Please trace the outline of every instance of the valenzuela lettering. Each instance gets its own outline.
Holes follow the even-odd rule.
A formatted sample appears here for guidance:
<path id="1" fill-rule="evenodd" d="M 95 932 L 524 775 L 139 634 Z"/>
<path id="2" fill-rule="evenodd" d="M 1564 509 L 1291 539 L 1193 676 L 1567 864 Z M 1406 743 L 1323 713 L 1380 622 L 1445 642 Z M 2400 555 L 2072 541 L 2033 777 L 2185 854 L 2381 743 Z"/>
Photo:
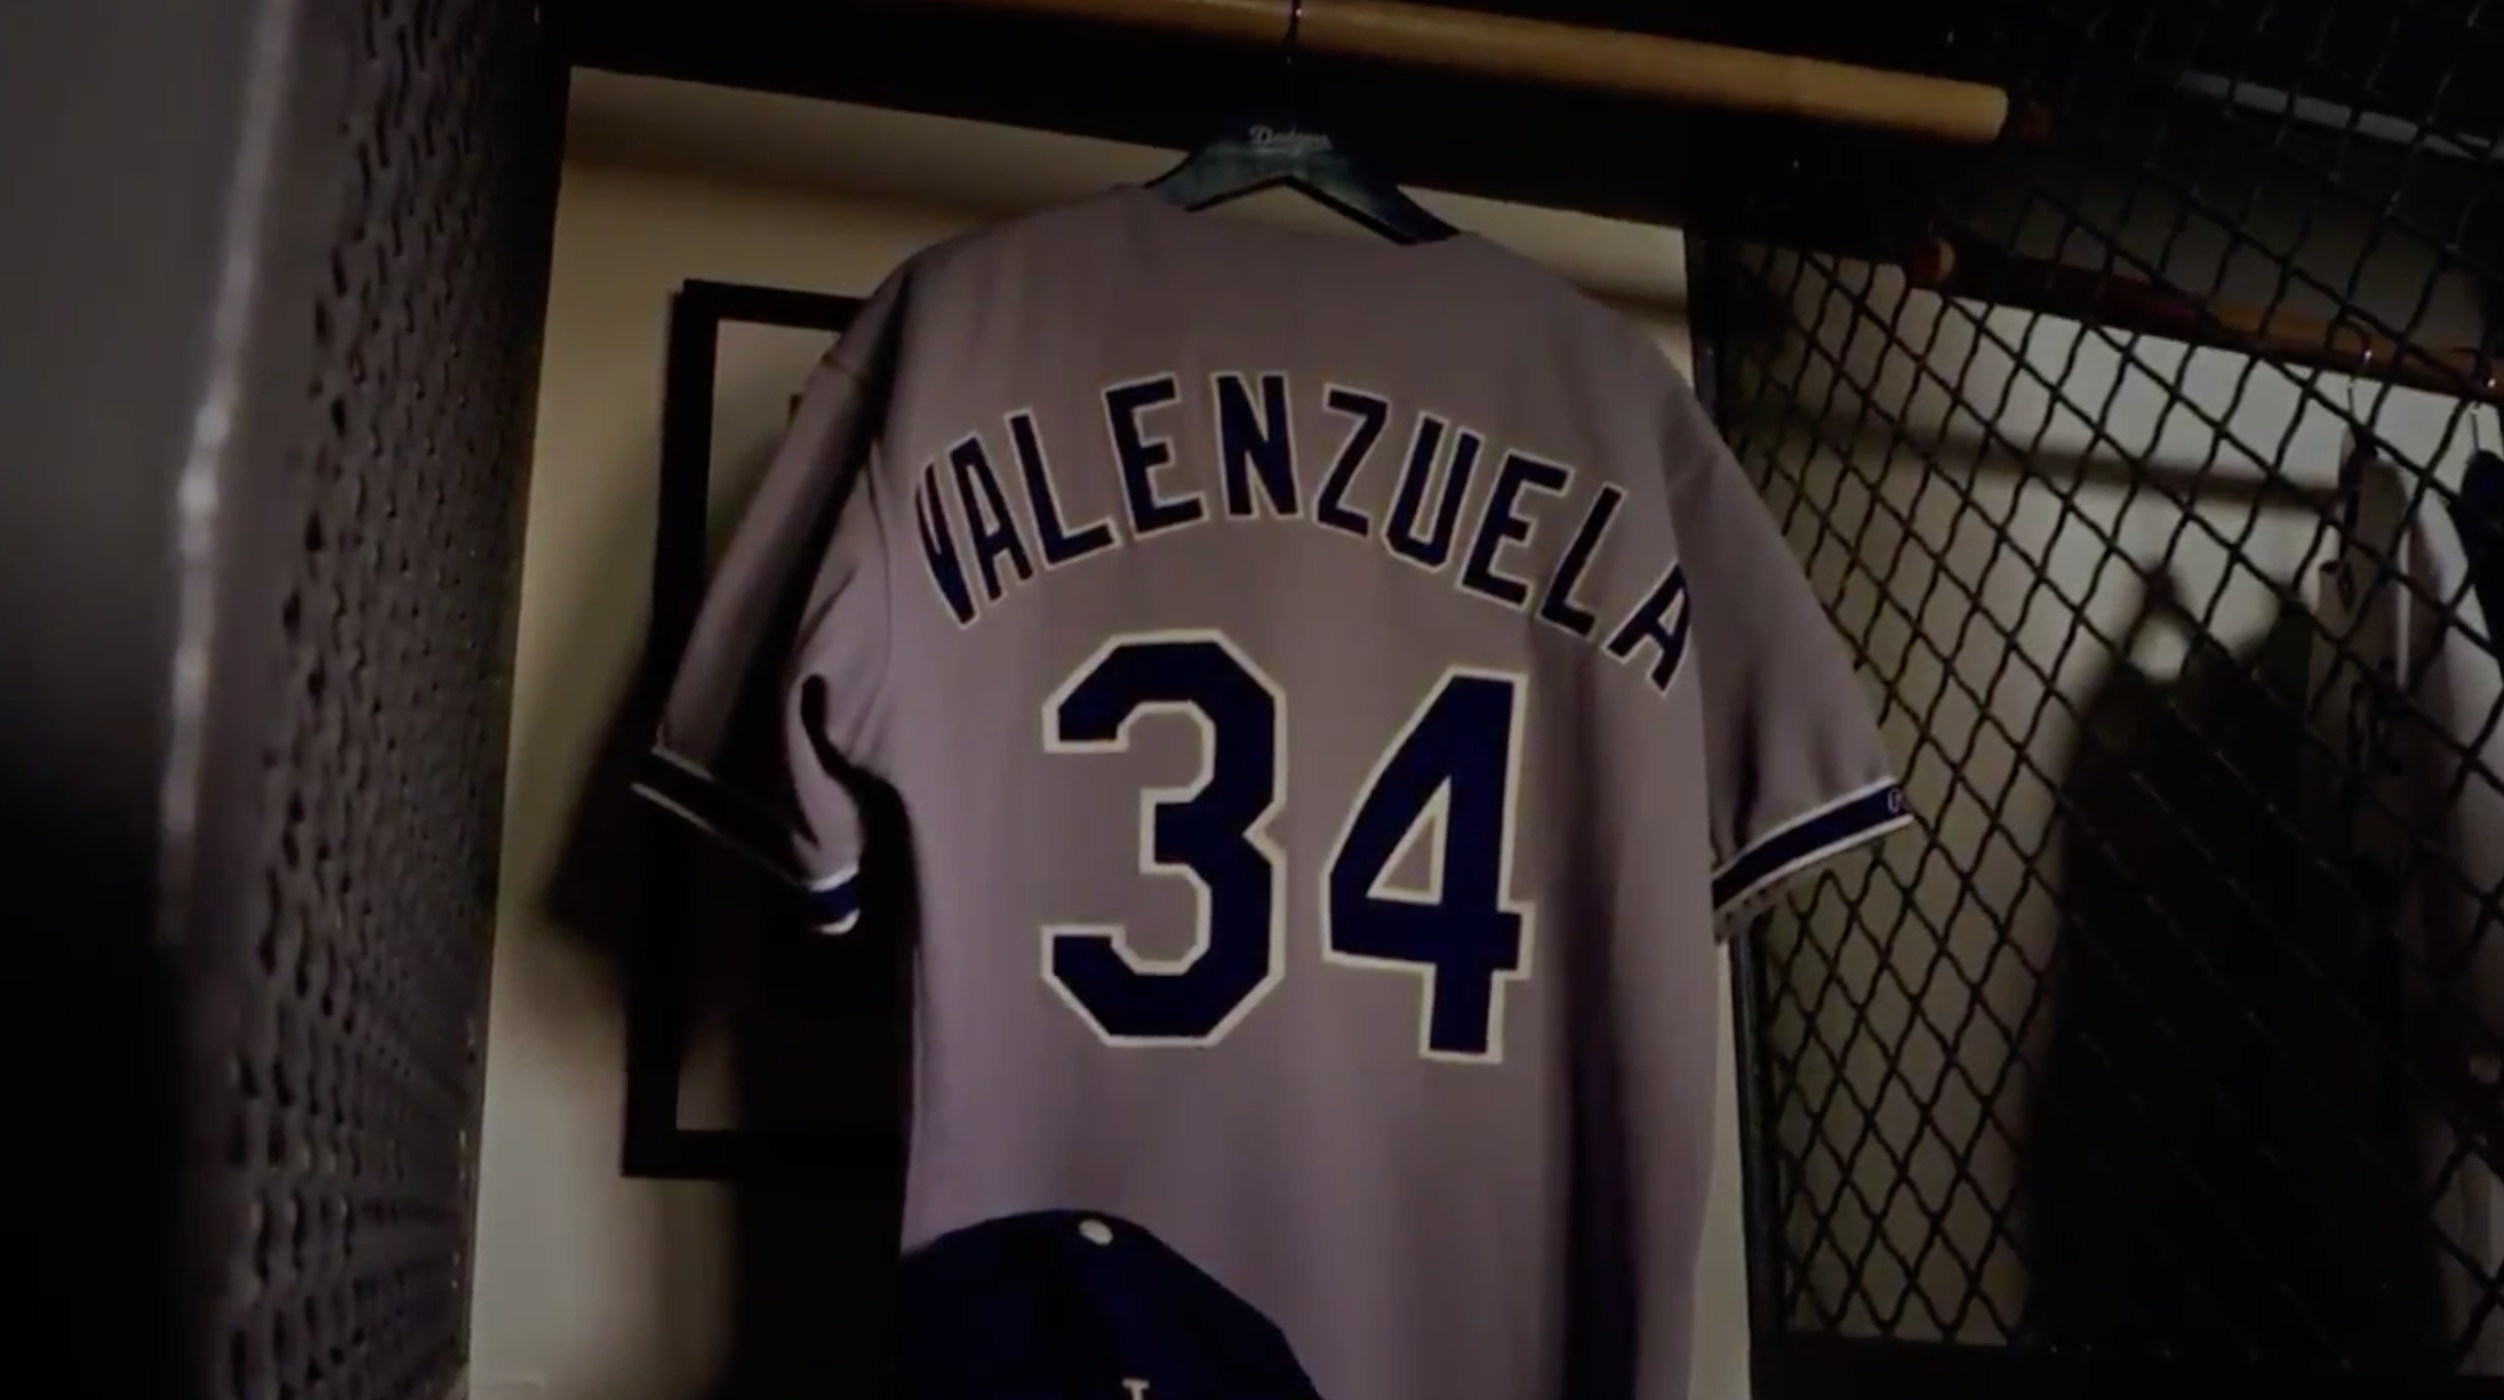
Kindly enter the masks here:
<path id="1" fill-rule="evenodd" d="M 964 434 L 918 469 L 912 500 L 923 561 L 937 598 L 961 627 L 972 628 L 1013 593 L 1098 554 L 1213 525 L 1298 521 L 1382 550 L 1386 558 L 1447 580 L 1458 592 L 1532 617 L 1643 670 L 1657 691 L 1671 688 L 1689 651 L 1689 586 L 1682 566 L 1667 561 L 1641 597 L 1611 601 L 1584 596 L 1589 577 L 1619 518 L 1626 493 L 1605 480 L 1580 490 L 1575 467 L 1517 449 L 1497 450 L 1482 431 L 1429 411 L 1402 413 L 1380 394 L 1336 383 L 1324 385 L 1317 401 L 1330 423 L 1327 451 L 1309 460 L 1297 452 L 1291 379 L 1282 372 L 1212 374 L 1203 391 L 1214 432 L 1206 454 L 1176 437 L 1185 382 L 1172 373 L 1110 384 L 1100 391 L 1101 428 L 1111 461 L 1110 509 L 1085 519 L 1072 512 L 1066 466 L 1055 461 L 1031 411 L 1011 411 L 993 428 Z M 1564 540 L 1544 571 L 1524 567 L 1537 541 Z"/>

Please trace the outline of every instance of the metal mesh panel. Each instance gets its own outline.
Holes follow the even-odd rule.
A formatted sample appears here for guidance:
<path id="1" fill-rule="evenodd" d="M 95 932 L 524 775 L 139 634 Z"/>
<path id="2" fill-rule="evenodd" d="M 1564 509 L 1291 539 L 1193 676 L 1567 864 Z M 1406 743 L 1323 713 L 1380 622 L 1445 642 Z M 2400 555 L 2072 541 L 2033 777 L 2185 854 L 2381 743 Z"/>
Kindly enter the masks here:
<path id="1" fill-rule="evenodd" d="M 2068 1353 L 2503 1373 L 2494 1089 L 2497 865 L 2456 813 L 2498 800 L 2494 641 L 2472 583 L 2491 545 L 2472 457 L 2499 442 L 2483 328 L 2500 279 L 2493 148 L 2504 110 L 2470 78 L 2504 62 L 2504 16 L 2480 5 L 2052 3 L 1967 22 L 1920 66 L 1998 81 L 2049 116 L 2049 135 L 1903 176 L 1919 238 L 1891 262 L 1713 240 L 1697 280 L 1717 311 L 1711 389 L 1726 437 L 1760 484 L 1855 653 L 1924 829 L 1821 876 L 1759 927 L 1741 989 L 1754 1062 L 1752 1264 L 1777 1331 L 2054 1348 Z M 1813 195 L 1775 181 L 1753 212 L 1771 219 Z"/>
<path id="2" fill-rule="evenodd" d="M 315 83 L 345 82 L 306 133 L 337 181 L 326 275 L 305 333 L 318 347 L 301 440 L 271 498 L 291 515 L 283 601 L 265 619 L 286 673 L 263 735 L 260 848 L 240 1038 L 228 1058 L 225 1148 L 235 1229 L 213 1393 L 236 1400 L 435 1400 L 453 1386 L 465 1358 L 473 1171 L 500 811 L 513 581 L 552 213 L 560 81 L 542 54 L 531 8 L 478 0 L 375 0 L 323 11 L 304 70 Z"/>

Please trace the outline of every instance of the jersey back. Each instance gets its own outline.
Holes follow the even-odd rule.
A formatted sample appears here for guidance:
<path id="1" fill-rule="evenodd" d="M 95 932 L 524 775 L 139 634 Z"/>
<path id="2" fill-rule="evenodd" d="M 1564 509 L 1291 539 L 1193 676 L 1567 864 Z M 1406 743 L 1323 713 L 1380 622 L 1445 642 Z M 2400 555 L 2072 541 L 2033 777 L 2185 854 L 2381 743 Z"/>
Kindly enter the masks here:
<path id="1" fill-rule="evenodd" d="M 1653 340 L 1543 271 L 1471 236 L 1407 247 L 1188 214 L 1126 189 L 932 248 L 888 279 L 821 369 L 716 576 L 677 677 L 646 790 L 787 866 L 828 930 L 857 922 L 858 773 L 892 786 L 908 816 L 918 929 L 864 931 L 914 939 L 916 1057 L 905 1244 L 1027 1210 L 1095 1210 L 1135 1219 L 1278 1322 L 1325 1396 L 1402 1400 L 1680 1394 L 1711 1145 L 1718 915 L 1788 874 L 1903 822 L 1902 802 L 1848 662 L 1768 514 Z"/>

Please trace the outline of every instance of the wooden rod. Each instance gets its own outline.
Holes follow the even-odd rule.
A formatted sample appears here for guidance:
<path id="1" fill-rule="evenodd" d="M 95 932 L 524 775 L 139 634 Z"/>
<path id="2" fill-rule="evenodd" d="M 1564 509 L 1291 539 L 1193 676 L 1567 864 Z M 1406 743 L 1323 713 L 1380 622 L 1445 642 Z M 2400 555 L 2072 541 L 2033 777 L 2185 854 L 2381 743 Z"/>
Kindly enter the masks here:
<path id="1" fill-rule="evenodd" d="M 2133 277 L 2013 255 L 1985 248 L 1944 246 L 1945 255 L 1907 261 L 1911 283 L 1944 293 L 2247 354 L 2274 362 L 2307 366 L 2491 404 L 2504 404 L 2504 390 L 2494 362 L 2474 348 L 2420 346 L 2368 331 L 2352 322 L 2322 320 L 2281 310 L 2205 303 L 2192 296 Z"/>
<path id="2" fill-rule="evenodd" d="M 1551 85 L 1870 129 L 1949 142 L 1986 143 L 1997 139 L 2010 120 L 2010 99 L 1997 87 L 1634 32 L 1622 32 L 1392 0 L 1303 0 L 1296 42 L 1304 49 L 1465 72 L 1512 82 Z M 924 0 L 1283 46 L 1295 0 Z"/>

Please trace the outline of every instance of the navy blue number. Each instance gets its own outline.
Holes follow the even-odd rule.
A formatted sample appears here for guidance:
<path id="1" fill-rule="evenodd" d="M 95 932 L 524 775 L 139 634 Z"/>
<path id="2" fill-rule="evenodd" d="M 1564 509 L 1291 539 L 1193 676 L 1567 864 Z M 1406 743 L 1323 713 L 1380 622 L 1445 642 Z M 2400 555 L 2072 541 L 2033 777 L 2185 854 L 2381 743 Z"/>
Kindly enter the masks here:
<path id="1" fill-rule="evenodd" d="M 1281 866 L 1262 831 L 1279 803 L 1282 708 L 1274 687 L 1221 637 L 1211 633 L 1166 633 L 1113 640 L 1076 671 L 1046 707 L 1046 747 L 1059 753 L 1126 750 L 1131 723 L 1157 713 L 1190 716 L 1200 727 L 1202 776 L 1189 786 L 1146 794 L 1143 870 L 1178 877 L 1194 887 L 1199 912 L 1191 949 L 1176 958 L 1149 958 L 1132 950 L 1120 926 L 1060 926 L 1047 929 L 1047 978 L 1107 1041 L 1129 1045 L 1213 1043 L 1249 1011 L 1279 976 L 1284 940 Z"/>
<path id="2" fill-rule="evenodd" d="M 1325 958 L 1335 962 L 1419 973 L 1424 979 L 1418 1047 L 1427 1058 L 1484 1061 L 1502 1058 L 1503 986 L 1527 972 L 1528 911 L 1506 899 L 1519 762 L 1520 684 L 1512 677 L 1454 670 L 1417 712 L 1360 794 L 1322 884 Z M 1407 887 L 1390 883 L 1420 861 L 1424 871 Z"/>

